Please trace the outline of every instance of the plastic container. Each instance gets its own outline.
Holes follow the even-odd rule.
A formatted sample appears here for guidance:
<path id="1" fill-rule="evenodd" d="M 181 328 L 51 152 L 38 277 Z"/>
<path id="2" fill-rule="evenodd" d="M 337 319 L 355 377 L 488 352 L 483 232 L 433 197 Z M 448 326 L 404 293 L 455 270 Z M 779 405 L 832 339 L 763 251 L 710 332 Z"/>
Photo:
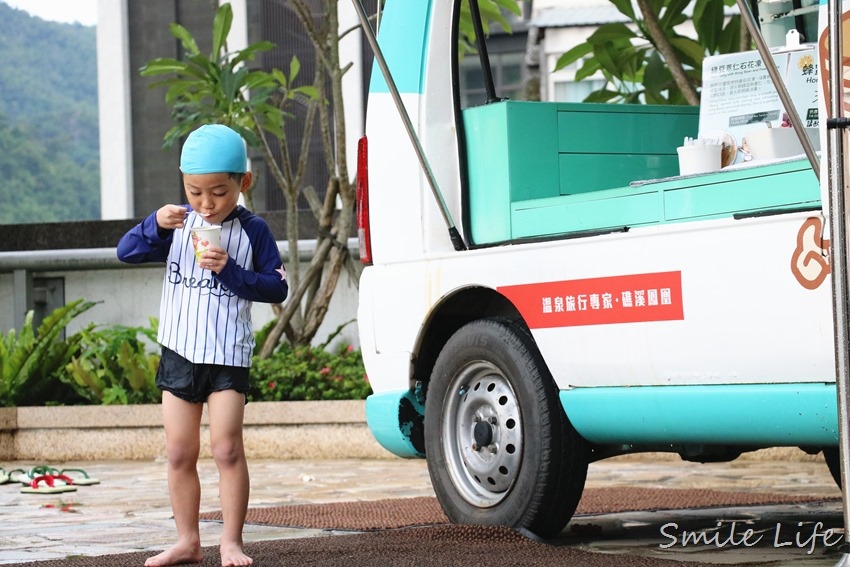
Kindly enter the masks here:
<path id="1" fill-rule="evenodd" d="M 761 128 L 747 132 L 742 141 L 742 145 L 752 156 L 753 160 L 764 160 L 781 159 L 803 154 L 804 150 L 795 130 L 791 128 Z M 819 141 L 815 129 L 815 135 L 810 134 L 807 128 L 807 133 L 816 151 L 819 146 Z"/>

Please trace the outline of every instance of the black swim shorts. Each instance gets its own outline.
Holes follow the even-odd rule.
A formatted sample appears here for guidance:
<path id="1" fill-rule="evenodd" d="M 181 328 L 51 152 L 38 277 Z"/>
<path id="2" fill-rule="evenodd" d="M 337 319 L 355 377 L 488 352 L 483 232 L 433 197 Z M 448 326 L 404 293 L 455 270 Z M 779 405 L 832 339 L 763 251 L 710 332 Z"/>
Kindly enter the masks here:
<path id="1" fill-rule="evenodd" d="M 189 361 L 168 348 L 163 347 L 160 362 L 156 376 L 156 385 L 159 389 L 170 392 L 177 397 L 192 403 L 204 403 L 212 392 L 227 390 L 233 390 L 246 395 L 249 388 L 249 368 L 211 364 L 197 364 Z"/>

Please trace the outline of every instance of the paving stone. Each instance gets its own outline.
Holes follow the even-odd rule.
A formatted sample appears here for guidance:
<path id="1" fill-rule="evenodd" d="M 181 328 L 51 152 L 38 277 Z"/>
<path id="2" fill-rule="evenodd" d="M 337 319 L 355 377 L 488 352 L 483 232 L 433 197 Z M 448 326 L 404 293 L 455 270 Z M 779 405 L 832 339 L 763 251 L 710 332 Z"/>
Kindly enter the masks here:
<path id="1" fill-rule="evenodd" d="M 20 493 L 20 484 L 0 484 L 0 564 L 53 559 L 74 555 L 98 555 L 136 551 L 157 552 L 172 545 L 175 535 L 167 489 L 165 462 L 157 461 L 31 462 L 0 463 L 7 470 L 45 464 L 60 468 L 81 468 L 102 482 L 92 486 L 79 486 L 76 492 L 51 495 Z M 248 460 L 251 479 L 250 507 L 428 496 L 434 495 L 425 461 L 396 459 L 295 460 Z M 614 458 L 590 465 L 587 487 L 630 486 L 669 488 L 697 488 L 813 495 L 836 500 L 841 494 L 822 462 L 815 460 L 804 461 L 744 459 L 730 463 L 695 464 L 652 455 L 642 458 Z M 329 535 L 327 531 L 246 525 L 244 533 L 245 542 Z M 218 473 L 211 459 L 198 463 L 202 489 L 201 512 L 218 510 Z M 590 540 L 584 547 L 606 553 L 651 552 L 646 541 L 635 542 L 606 538 L 596 541 Z M 593 518 L 619 528 L 630 525 L 653 526 L 660 516 L 643 513 L 627 513 Z M 219 522 L 201 522 L 202 546 L 217 545 L 221 530 Z M 824 509 L 787 508 L 788 517 L 815 518 L 819 513 L 840 514 L 840 504 Z M 705 561 L 706 556 L 727 562 L 737 556 L 730 553 L 699 554 L 689 549 L 682 552 L 685 559 Z M 782 550 L 766 550 L 763 555 L 770 560 L 781 560 Z M 803 556 L 807 567 L 818 565 L 816 557 Z"/>

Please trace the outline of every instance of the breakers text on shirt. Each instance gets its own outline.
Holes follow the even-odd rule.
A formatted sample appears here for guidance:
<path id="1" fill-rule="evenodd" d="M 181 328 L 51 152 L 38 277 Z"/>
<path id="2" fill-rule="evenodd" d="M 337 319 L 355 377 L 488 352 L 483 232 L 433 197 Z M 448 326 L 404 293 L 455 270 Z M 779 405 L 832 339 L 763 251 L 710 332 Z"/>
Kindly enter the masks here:
<path id="1" fill-rule="evenodd" d="M 196 289 L 200 290 L 202 294 L 206 293 L 222 297 L 233 297 L 235 294 L 222 285 L 215 279 L 211 276 L 208 278 L 197 278 L 194 276 L 185 276 L 181 273 L 179 264 L 176 262 L 171 262 L 169 268 L 167 276 L 168 282 L 174 285 L 181 285 L 185 288 L 190 289 Z"/>

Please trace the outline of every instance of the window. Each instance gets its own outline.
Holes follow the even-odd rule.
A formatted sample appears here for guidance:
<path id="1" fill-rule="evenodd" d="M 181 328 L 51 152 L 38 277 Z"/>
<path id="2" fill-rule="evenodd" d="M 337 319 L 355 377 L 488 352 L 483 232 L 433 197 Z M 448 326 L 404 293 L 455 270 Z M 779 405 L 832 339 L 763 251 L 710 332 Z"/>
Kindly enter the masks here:
<path id="1" fill-rule="evenodd" d="M 587 79 L 580 81 L 572 81 L 562 80 L 554 82 L 552 97 L 552 101 L 563 102 L 581 102 L 591 93 L 604 87 L 606 81 L 598 79 Z"/>
<path id="2" fill-rule="evenodd" d="M 523 91 L 523 53 L 491 53 L 489 56 L 496 93 L 501 98 L 518 99 Z M 461 104 L 463 108 L 480 105 L 486 103 L 486 92 L 484 78 L 477 55 L 469 55 L 462 60 L 459 67 L 461 100 Z"/>
<path id="3" fill-rule="evenodd" d="M 565 67 L 549 74 L 548 79 L 548 92 L 545 99 L 556 102 L 583 102 L 588 95 L 604 87 L 606 82 L 601 73 L 597 73 L 591 77 L 579 81 L 575 80 L 576 73 L 584 64 L 584 59 L 580 59 Z M 553 69 L 556 61 L 561 53 L 549 55 L 548 68 Z"/>

